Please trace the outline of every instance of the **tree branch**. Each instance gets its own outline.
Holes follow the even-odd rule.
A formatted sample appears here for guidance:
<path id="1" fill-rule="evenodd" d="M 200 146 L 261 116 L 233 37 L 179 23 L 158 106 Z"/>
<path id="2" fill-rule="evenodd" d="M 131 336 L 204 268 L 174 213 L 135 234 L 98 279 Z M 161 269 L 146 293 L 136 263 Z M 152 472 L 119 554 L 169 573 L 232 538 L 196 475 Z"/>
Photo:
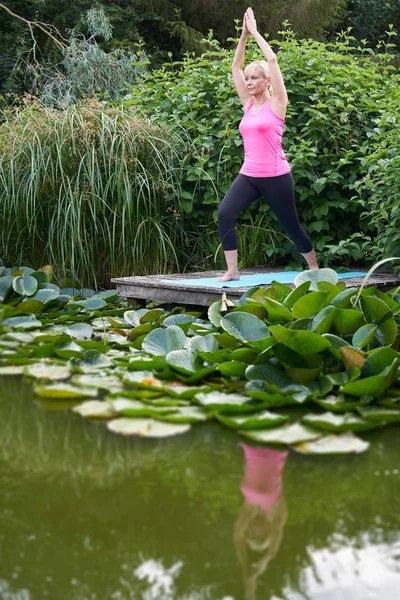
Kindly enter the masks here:
<path id="1" fill-rule="evenodd" d="M 7 12 L 11 16 L 21 21 L 27 25 L 30 31 L 34 44 L 34 50 L 37 45 L 32 28 L 36 27 L 48 36 L 56 45 L 62 51 L 66 48 L 66 44 L 56 37 L 51 33 L 50 29 L 53 29 L 56 33 L 61 39 L 65 39 L 55 27 L 38 21 L 34 21 L 28 20 L 13 12 L 7 7 L 4 4 L 0 3 L 0 8 Z"/>

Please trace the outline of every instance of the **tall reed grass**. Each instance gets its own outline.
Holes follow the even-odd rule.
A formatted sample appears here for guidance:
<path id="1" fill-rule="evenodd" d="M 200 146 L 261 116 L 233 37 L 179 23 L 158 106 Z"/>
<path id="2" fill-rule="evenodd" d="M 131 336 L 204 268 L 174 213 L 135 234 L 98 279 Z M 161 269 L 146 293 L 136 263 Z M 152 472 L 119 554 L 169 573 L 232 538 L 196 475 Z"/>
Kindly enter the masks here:
<path id="1" fill-rule="evenodd" d="M 133 108 L 123 109 L 111 107 L 92 101 L 57 111 L 30 100 L 24 107 L 6 112 L 0 130 L 0 257 L 4 264 L 54 264 L 59 277 L 72 276 L 82 285 L 108 286 L 111 276 L 168 272 L 178 268 L 178 255 L 184 253 L 184 229 L 182 225 L 181 182 L 189 141 L 166 127 L 138 116 Z"/>

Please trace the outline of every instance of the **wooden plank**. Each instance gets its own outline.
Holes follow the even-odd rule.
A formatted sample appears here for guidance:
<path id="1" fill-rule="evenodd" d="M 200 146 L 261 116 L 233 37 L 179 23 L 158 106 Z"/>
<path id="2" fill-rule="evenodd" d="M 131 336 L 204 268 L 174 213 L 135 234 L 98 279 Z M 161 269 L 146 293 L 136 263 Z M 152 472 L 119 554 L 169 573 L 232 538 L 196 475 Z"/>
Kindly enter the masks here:
<path id="1" fill-rule="evenodd" d="M 142 304 L 148 300 L 164 303 L 189 304 L 204 306 L 221 299 L 222 293 L 226 293 L 228 297 L 238 298 L 247 290 L 248 286 L 241 288 L 217 288 L 201 286 L 197 287 L 191 285 L 167 283 L 165 279 L 171 280 L 175 279 L 179 280 L 201 278 L 216 278 L 222 275 L 224 271 L 210 271 L 208 272 L 142 276 L 120 277 L 110 280 L 117 286 L 118 295 L 137 300 Z M 385 288 L 400 285 L 400 278 L 390 273 L 378 273 L 371 276 L 366 285 L 367 287 L 374 286 Z M 248 275 L 260 273 L 270 273 L 279 272 L 275 269 L 266 268 L 264 269 L 248 269 L 240 271 L 242 275 Z M 347 287 L 357 287 L 361 285 L 364 276 L 360 274 L 360 277 L 344 279 Z M 359 270 L 364 273 L 367 269 Z M 287 285 L 294 287 L 292 283 Z M 351 269 L 355 271 L 359 269 Z"/>

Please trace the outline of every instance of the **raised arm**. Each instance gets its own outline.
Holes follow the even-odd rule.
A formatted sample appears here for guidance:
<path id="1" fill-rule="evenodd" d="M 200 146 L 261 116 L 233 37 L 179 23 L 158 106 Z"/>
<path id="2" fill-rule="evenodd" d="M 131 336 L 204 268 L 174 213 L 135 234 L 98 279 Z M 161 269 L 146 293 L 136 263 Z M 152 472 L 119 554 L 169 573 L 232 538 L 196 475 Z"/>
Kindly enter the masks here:
<path id="1" fill-rule="evenodd" d="M 235 53 L 231 68 L 232 70 L 232 75 L 236 90 L 244 108 L 246 108 L 251 100 L 251 98 L 246 85 L 243 72 L 244 60 L 247 37 L 249 36 L 249 31 L 246 24 L 246 16 L 244 16 L 242 31 Z"/>
<path id="2" fill-rule="evenodd" d="M 246 27 L 249 32 L 254 38 L 257 44 L 264 55 L 269 67 L 269 73 L 271 78 L 271 82 L 273 90 L 273 94 L 271 102 L 271 106 L 279 115 L 283 110 L 283 116 L 287 106 L 288 98 L 286 89 L 282 75 L 274 52 L 263 36 L 258 32 L 255 17 L 252 9 L 248 8 L 245 14 L 245 19 Z"/>

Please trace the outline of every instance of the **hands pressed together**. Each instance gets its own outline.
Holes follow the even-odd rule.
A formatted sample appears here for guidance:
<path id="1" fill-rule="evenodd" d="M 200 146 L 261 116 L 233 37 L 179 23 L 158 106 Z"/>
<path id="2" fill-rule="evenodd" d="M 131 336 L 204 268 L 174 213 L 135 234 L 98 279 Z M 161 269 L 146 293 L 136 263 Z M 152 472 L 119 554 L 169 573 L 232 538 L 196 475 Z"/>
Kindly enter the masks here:
<path id="1" fill-rule="evenodd" d="M 258 32 L 257 31 L 257 27 L 256 22 L 252 8 L 249 7 L 246 11 L 244 15 L 243 22 L 243 27 L 242 31 L 244 35 L 249 35 L 249 34 L 253 35 Z"/>

